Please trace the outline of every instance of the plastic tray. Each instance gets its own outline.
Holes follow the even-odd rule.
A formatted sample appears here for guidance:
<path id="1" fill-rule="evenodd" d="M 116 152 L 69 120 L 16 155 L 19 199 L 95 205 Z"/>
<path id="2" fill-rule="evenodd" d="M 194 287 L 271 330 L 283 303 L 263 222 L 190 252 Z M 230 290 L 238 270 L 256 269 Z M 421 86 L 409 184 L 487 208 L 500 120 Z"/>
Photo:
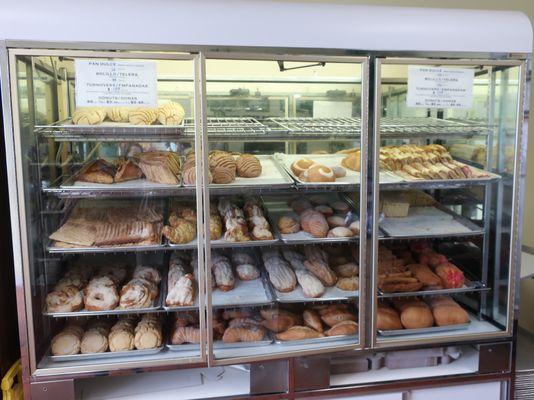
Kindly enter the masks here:
<path id="1" fill-rule="evenodd" d="M 436 326 L 427 328 L 413 329 L 386 330 L 378 330 L 379 335 L 385 337 L 401 336 L 405 335 L 420 334 L 425 334 L 430 333 L 451 331 L 462 330 L 467 329 L 470 325 L 470 321 L 469 323 L 453 325 L 443 326 Z"/>
<path id="2" fill-rule="evenodd" d="M 52 361 L 59 362 L 73 361 L 88 360 L 97 360 L 110 359 L 122 357 L 139 356 L 144 356 L 156 354 L 162 351 L 163 346 L 156 348 L 152 349 L 115 352 L 92 353 L 84 354 L 80 354 L 59 356 L 55 356 L 51 355 L 49 356 Z"/>

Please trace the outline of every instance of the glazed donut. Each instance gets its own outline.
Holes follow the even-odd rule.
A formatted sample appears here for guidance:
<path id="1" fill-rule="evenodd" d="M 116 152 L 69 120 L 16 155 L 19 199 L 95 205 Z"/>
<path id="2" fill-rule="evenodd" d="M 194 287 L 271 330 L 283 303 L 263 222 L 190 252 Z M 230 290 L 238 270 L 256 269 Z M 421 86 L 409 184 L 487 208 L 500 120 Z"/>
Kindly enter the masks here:
<path id="1" fill-rule="evenodd" d="M 309 168 L 306 172 L 306 177 L 309 182 L 334 182 L 336 178 L 332 169 L 326 166 L 318 164 L 315 164 Z"/>
<path id="2" fill-rule="evenodd" d="M 291 164 L 291 169 L 292 171 L 297 177 L 303 172 L 316 163 L 313 160 L 305 158 L 296 161 Z"/>
<path id="3" fill-rule="evenodd" d="M 108 286 L 101 284 L 94 284 L 88 286 L 84 291 L 84 301 L 86 310 L 91 311 L 102 311 L 115 309 L 119 303 L 119 296 L 115 287 L 116 286 Z"/>

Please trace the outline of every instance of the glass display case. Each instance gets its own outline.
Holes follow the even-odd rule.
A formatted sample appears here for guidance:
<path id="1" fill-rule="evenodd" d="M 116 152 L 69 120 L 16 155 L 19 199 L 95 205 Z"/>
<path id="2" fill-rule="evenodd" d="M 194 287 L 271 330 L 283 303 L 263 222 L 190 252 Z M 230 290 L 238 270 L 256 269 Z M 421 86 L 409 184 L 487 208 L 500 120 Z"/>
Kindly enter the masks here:
<path id="1" fill-rule="evenodd" d="M 244 51 L 158 52 L 9 49 L 10 92 L 13 126 L 6 129 L 7 144 L 13 141 L 15 185 L 19 206 L 13 208 L 20 232 L 22 260 L 17 270 L 23 277 L 23 298 L 19 298 L 19 315 L 27 328 L 29 363 L 32 376 L 92 374 L 114 370 L 140 370 L 172 366 L 239 364 L 327 353 L 511 337 L 517 245 L 521 119 L 525 77 L 525 62 L 512 60 L 411 59 L 352 56 L 345 52 L 295 51 L 252 53 Z M 95 89 L 85 82 L 88 63 L 98 63 L 119 80 L 127 70 L 154 71 L 140 83 L 154 86 L 157 99 L 153 104 L 115 105 L 117 94 L 103 91 L 113 105 L 87 105 Z M 413 104 L 413 70 L 455 70 L 472 77 L 472 102 L 462 108 Z"/>

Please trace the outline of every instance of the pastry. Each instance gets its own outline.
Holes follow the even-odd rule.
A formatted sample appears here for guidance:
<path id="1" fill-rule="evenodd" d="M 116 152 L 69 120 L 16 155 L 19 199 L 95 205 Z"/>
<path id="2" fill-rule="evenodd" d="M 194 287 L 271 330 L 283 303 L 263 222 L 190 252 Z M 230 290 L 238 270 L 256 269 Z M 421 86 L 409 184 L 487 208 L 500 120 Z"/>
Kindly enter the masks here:
<path id="1" fill-rule="evenodd" d="M 139 309 L 149 307 L 152 302 L 150 286 L 150 283 L 144 279 L 140 278 L 134 278 L 120 290 L 120 296 L 119 305 L 121 309 Z"/>
<path id="2" fill-rule="evenodd" d="M 85 308 L 88 311 L 103 311 L 115 309 L 119 303 L 119 296 L 114 282 L 108 277 L 96 277 L 91 280 L 88 285 L 83 291 Z"/>
<path id="3" fill-rule="evenodd" d="M 359 172 L 361 171 L 361 162 L 360 151 L 357 150 L 357 151 L 350 153 L 343 159 L 342 158 L 341 164 L 342 166 L 351 170 Z"/>
<path id="4" fill-rule="evenodd" d="M 313 207 L 311 203 L 306 199 L 302 197 L 299 197 L 299 198 L 292 200 L 290 204 L 289 204 L 292 209 L 298 214 L 300 214 L 304 211 L 308 209 L 312 209 Z"/>
<path id="5" fill-rule="evenodd" d="M 170 340 L 172 345 L 178 345 L 187 343 L 196 344 L 200 343 L 201 336 L 200 329 L 197 327 L 189 326 L 183 327 L 177 326 L 172 330 Z"/>
<path id="6" fill-rule="evenodd" d="M 331 238 L 340 237 L 350 237 L 354 236 L 354 235 L 353 231 L 348 228 L 340 226 L 328 230 L 327 237 L 333 237 Z"/>
<path id="7" fill-rule="evenodd" d="M 276 339 L 283 341 L 300 340 L 317 338 L 324 337 L 324 335 L 307 326 L 293 326 L 286 331 L 276 334 Z"/>
<path id="8" fill-rule="evenodd" d="M 360 223 L 357 219 L 357 221 L 352 221 L 354 222 L 350 223 L 349 228 L 355 236 L 359 235 L 360 233 Z"/>
<path id="9" fill-rule="evenodd" d="M 114 182 L 121 182 L 133 180 L 138 179 L 143 177 L 143 173 L 139 167 L 133 161 L 129 160 L 120 160 L 117 165 L 117 170 L 114 176 Z"/>
<path id="10" fill-rule="evenodd" d="M 329 229 L 328 224 L 323 214 L 312 209 L 303 211 L 300 217 L 300 221 L 302 229 L 316 238 L 326 237 Z"/>
<path id="11" fill-rule="evenodd" d="M 358 324 L 354 321 L 349 320 L 345 320 L 335 325 L 328 330 L 324 332 L 327 336 L 354 335 L 358 333 Z"/>
<path id="12" fill-rule="evenodd" d="M 137 266 L 134 270 L 133 274 L 133 278 L 139 278 L 144 279 L 157 285 L 161 282 L 162 279 L 160 271 L 157 268 L 149 266 Z"/>
<path id="13" fill-rule="evenodd" d="M 349 210 L 350 212 L 350 208 L 348 204 L 342 201 L 336 200 L 337 201 L 332 201 L 327 204 L 337 213 L 342 214 L 346 214 Z"/>
<path id="14" fill-rule="evenodd" d="M 185 111 L 181 104 L 171 101 L 170 101 L 158 107 L 157 112 L 157 119 L 161 125 L 179 125 L 183 122 L 185 115 Z"/>
<path id="15" fill-rule="evenodd" d="M 442 283 L 440 277 L 433 273 L 431 269 L 427 265 L 419 264 L 411 264 L 406 266 L 412 273 L 416 279 L 423 283 L 424 287 L 431 289 L 437 289 L 441 288 Z"/>
<path id="16" fill-rule="evenodd" d="M 298 176 L 313 165 L 316 163 L 313 160 L 305 158 L 296 161 L 291 164 L 291 169 L 294 175 L 298 177 Z"/>
<path id="17" fill-rule="evenodd" d="M 303 319 L 304 325 L 309 327 L 313 329 L 318 332 L 322 333 L 323 331 L 323 327 L 321 319 L 319 315 L 315 310 L 307 309 L 303 311 Z"/>
<path id="18" fill-rule="evenodd" d="M 78 335 L 77 332 L 70 330 L 64 330 L 53 337 L 51 344 L 51 353 L 53 356 L 70 355 L 78 354 L 80 352 L 81 340 L 81 335 Z M 83 335 L 83 329 L 82 332 Z"/>
<path id="19" fill-rule="evenodd" d="M 336 284 L 336 287 L 342 290 L 347 291 L 355 291 L 359 289 L 359 279 L 356 275 L 352 277 L 345 277 L 339 278 Z"/>
<path id="20" fill-rule="evenodd" d="M 278 223 L 278 228 L 281 234 L 289 234 L 296 233 L 300 231 L 300 225 L 298 217 L 295 215 L 287 214 L 289 215 L 284 215 L 279 218 Z"/>
<path id="21" fill-rule="evenodd" d="M 337 215 L 331 215 L 326 218 L 329 228 L 344 227 L 348 226 L 347 225 L 344 217 Z"/>
<path id="22" fill-rule="evenodd" d="M 333 172 L 336 179 L 338 178 L 345 177 L 347 172 L 346 172 L 345 168 L 339 166 L 335 166 L 331 168 Z"/>
<path id="23" fill-rule="evenodd" d="M 329 287 L 334 286 L 337 280 L 337 276 L 330 268 L 327 261 L 326 253 L 322 250 L 316 247 L 306 246 L 304 250 L 306 259 L 304 263 L 305 268 L 317 277 L 325 286 Z"/>
<path id="24" fill-rule="evenodd" d="M 397 193 L 392 194 L 388 193 L 383 195 L 380 202 L 381 210 L 385 217 L 390 218 L 404 218 L 408 216 L 410 207 L 410 204 L 406 197 L 403 193 L 395 194 Z"/>
<path id="25" fill-rule="evenodd" d="M 462 324 L 467 324 L 470 320 L 468 313 L 457 303 L 452 298 L 443 296 L 431 298 L 430 305 L 436 326 L 444 326 Z"/>
<path id="26" fill-rule="evenodd" d="M 250 309 L 246 308 L 238 308 L 240 309 L 226 310 L 222 313 L 222 318 L 227 321 L 232 319 L 243 318 L 251 318 L 255 316 L 255 312 Z"/>
<path id="27" fill-rule="evenodd" d="M 129 118 L 130 108 L 117 106 L 118 107 L 111 107 L 107 108 L 106 113 L 107 118 L 112 121 L 115 122 L 128 122 Z"/>
<path id="28" fill-rule="evenodd" d="M 129 122 L 134 125 L 149 125 L 153 124 L 156 120 L 158 115 L 157 109 L 145 108 L 137 108 L 130 111 L 129 116 Z"/>
<path id="29" fill-rule="evenodd" d="M 240 280 L 244 281 L 248 281 L 252 280 L 257 279 L 260 277 L 260 272 L 258 268 L 253 264 L 240 264 L 235 267 L 236 271 L 237 274 Z"/>
<path id="30" fill-rule="evenodd" d="M 73 312 L 81 310 L 84 305 L 82 292 L 75 286 L 71 285 L 67 285 L 60 288 L 55 288 L 55 290 L 47 294 L 46 301 L 47 311 L 52 313 L 57 312 Z"/>
<path id="31" fill-rule="evenodd" d="M 236 162 L 236 166 L 237 176 L 245 178 L 254 178 L 260 176 L 262 172 L 262 168 L 261 164 L 259 160 L 256 156 L 248 154 L 243 154 L 237 158 Z"/>
<path id="32" fill-rule="evenodd" d="M 395 308 L 399 311 L 401 322 L 404 328 L 409 329 L 417 329 L 430 327 L 434 325 L 434 319 L 431 311 L 427 304 L 418 299 L 396 299 L 394 302 Z"/>
<path id="33" fill-rule="evenodd" d="M 327 217 L 332 216 L 334 213 L 333 209 L 327 205 L 319 205 L 314 208 L 314 209 L 322 214 Z"/>
<path id="34" fill-rule="evenodd" d="M 262 326 L 246 324 L 241 325 L 233 326 L 226 329 L 223 335 L 222 339 L 224 343 L 249 342 L 262 341 L 265 336 L 265 330 Z"/>
<path id="35" fill-rule="evenodd" d="M 322 313 L 320 316 L 322 320 L 327 326 L 332 327 L 343 321 L 356 321 L 356 315 L 348 310 L 332 310 Z"/>
<path id="36" fill-rule="evenodd" d="M 161 325 L 157 316 L 148 314 L 146 314 L 141 320 L 136 327 L 135 330 L 134 344 L 136 349 L 140 350 L 153 348 L 160 347 L 162 343 L 162 336 Z"/>
<path id="37" fill-rule="evenodd" d="M 261 200 L 256 197 L 248 197 L 245 202 L 243 208 L 248 223 L 250 235 L 253 240 L 272 240 L 273 236 L 270 230 L 270 226 L 267 220 L 264 215 L 261 205 Z"/>
<path id="38" fill-rule="evenodd" d="M 194 278 L 192 274 L 187 274 L 178 279 L 178 281 L 169 289 L 166 299 L 166 306 L 190 306 L 194 305 L 196 286 Z"/>
<path id="39" fill-rule="evenodd" d="M 264 265 L 269 275 L 269 279 L 276 290 L 283 292 L 290 292 L 294 290 L 297 282 L 295 274 L 287 262 L 282 259 L 279 255 L 272 257 L 267 259 L 266 260 L 264 256 Z"/>
<path id="40" fill-rule="evenodd" d="M 108 351 L 108 341 L 107 334 L 104 334 L 97 329 L 88 329 L 84 334 L 81 341 L 80 350 L 82 354 L 91 353 L 100 353 Z"/>
<path id="41" fill-rule="evenodd" d="M 108 337 L 108 341 L 109 349 L 112 352 L 129 351 L 135 349 L 134 341 L 135 335 L 132 329 L 126 329 L 122 328 L 120 329 L 116 329 L 111 331 Z"/>
<path id="42" fill-rule="evenodd" d="M 384 305 L 379 304 L 377 310 L 377 330 L 396 330 L 403 329 L 399 314 L 394 308 Z"/>
<path id="43" fill-rule="evenodd" d="M 216 151 L 209 154 L 209 168 L 211 172 L 213 179 L 213 183 L 218 184 L 226 184 L 230 183 L 234 181 L 236 176 L 236 163 L 232 155 L 226 152 L 220 151 Z"/>
<path id="44" fill-rule="evenodd" d="M 180 185 L 180 180 L 181 160 L 179 155 L 176 153 L 168 151 L 150 151 L 148 152 L 140 153 L 135 155 L 139 167 L 142 171 L 148 181 L 170 185 Z"/>
<path id="45" fill-rule="evenodd" d="M 191 242 L 196 236 L 196 225 L 185 219 L 177 217 L 175 221 L 174 226 L 164 226 L 162 232 L 165 237 L 172 243 L 179 244 L 183 244 Z"/>
<path id="46" fill-rule="evenodd" d="M 295 314 L 289 311 L 282 309 L 264 309 L 260 310 L 260 314 L 264 320 L 261 321 L 261 325 L 272 332 L 278 333 L 279 332 L 285 331 L 295 325 L 301 323 L 301 318 Z"/>
<path id="47" fill-rule="evenodd" d="M 228 260 L 224 258 L 213 263 L 211 268 L 215 282 L 218 288 L 222 291 L 228 291 L 233 289 L 235 285 L 235 280 L 231 266 Z"/>
<path id="48" fill-rule="evenodd" d="M 222 234 L 222 222 L 220 217 L 216 212 L 215 214 L 211 213 L 209 218 L 210 220 L 210 240 L 217 240 L 221 238 Z"/>
<path id="49" fill-rule="evenodd" d="M 382 291 L 386 293 L 403 292 L 411 292 L 420 290 L 423 286 L 423 283 L 413 276 L 411 271 L 404 272 L 392 273 L 384 275 L 379 275 L 378 284 L 378 288 Z"/>
<path id="50" fill-rule="evenodd" d="M 359 267 L 357 263 L 353 262 L 347 262 L 349 263 L 344 263 L 333 267 L 334 272 L 341 278 L 348 278 L 353 277 L 358 275 L 359 271 Z"/>
<path id="51" fill-rule="evenodd" d="M 436 267 L 435 272 L 440 278 L 443 286 L 448 289 L 455 288 L 460 288 L 464 286 L 465 282 L 465 278 L 463 272 L 457 267 L 453 264 L 447 262 Z"/>
<path id="52" fill-rule="evenodd" d="M 95 107 L 84 107 L 82 108 L 77 108 L 74 112 L 72 118 L 72 123 L 76 125 L 94 125 L 99 124 L 103 122 L 106 116 L 106 112 L 104 109 Z"/>
<path id="53" fill-rule="evenodd" d="M 114 165 L 102 159 L 97 159 L 84 166 L 80 172 L 76 176 L 76 181 L 77 181 L 108 184 L 112 184 L 117 170 Z"/>
<path id="54" fill-rule="evenodd" d="M 305 181 L 310 182 L 335 182 L 336 178 L 332 169 L 326 166 L 318 164 L 315 164 L 302 173 L 305 174 Z"/>
<path id="55" fill-rule="evenodd" d="M 300 268 L 295 270 L 295 272 L 298 282 L 302 288 L 303 293 L 305 298 L 314 298 L 321 297 L 325 292 L 325 288 L 321 281 L 314 274 L 309 271 L 305 269 Z"/>

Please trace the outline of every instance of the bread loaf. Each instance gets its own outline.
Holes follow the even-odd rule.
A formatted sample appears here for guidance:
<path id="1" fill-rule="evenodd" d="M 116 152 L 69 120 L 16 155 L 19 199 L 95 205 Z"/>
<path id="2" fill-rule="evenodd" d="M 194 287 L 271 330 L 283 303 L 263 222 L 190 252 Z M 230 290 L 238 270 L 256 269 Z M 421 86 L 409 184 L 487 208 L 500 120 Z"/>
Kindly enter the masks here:
<path id="1" fill-rule="evenodd" d="M 311 328 L 307 326 L 293 326 L 286 331 L 276 334 L 276 339 L 283 341 L 300 340 L 317 338 L 324 337 L 324 334 L 318 332 Z"/>
<path id="2" fill-rule="evenodd" d="M 399 315 L 397 311 L 391 307 L 383 305 L 378 305 L 377 310 L 377 330 L 398 330 L 403 328 Z"/>
<path id="3" fill-rule="evenodd" d="M 431 311 L 427 304 L 418 299 L 409 300 L 403 299 L 397 299 L 393 302 L 395 306 L 400 313 L 401 322 L 404 328 L 409 329 L 417 329 L 430 327 L 434 325 L 434 319 Z"/>
<path id="4" fill-rule="evenodd" d="M 457 303 L 451 297 L 439 296 L 431 299 L 430 304 L 436 325 L 441 326 L 455 325 L 468 323 L 470 319 L 468 313 Z"/>

